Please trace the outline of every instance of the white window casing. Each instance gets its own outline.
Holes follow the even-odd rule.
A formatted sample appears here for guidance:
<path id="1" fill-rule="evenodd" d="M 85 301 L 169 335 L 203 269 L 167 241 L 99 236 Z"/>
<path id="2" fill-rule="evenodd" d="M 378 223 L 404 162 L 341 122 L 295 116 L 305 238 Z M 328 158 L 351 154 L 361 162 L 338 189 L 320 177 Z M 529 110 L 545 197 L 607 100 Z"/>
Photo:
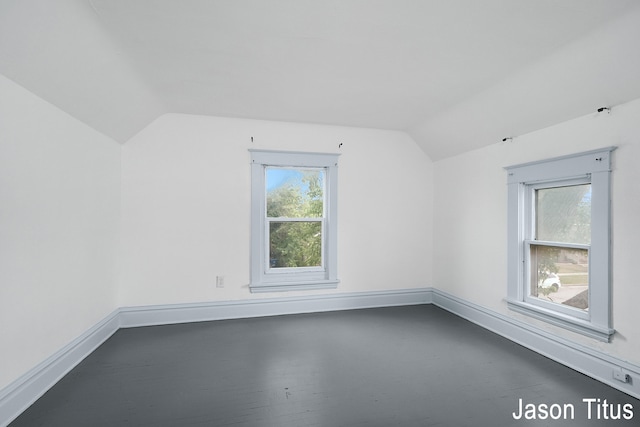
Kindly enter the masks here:
<path id="1" fill-rule="evenodd" d="M 295 152 L 251 149 L 251 231 L 251 275 L 250 289 L 252 293 L 298 290 L 325 289 L 335 289 L 339 282 L 337 275 L 337 204 L 338 154 L 326 153 Z M 266 171 L 268 167 L 323 169 L 324 173 L 324 213 L 322 217 L 302 218 L 268 218 L 266 212 Z M 319 222 L 321 226 L 321 266 L 281 268 L 272 268 L 269 259 L 269 227 L 271 222 Z"/>
<path id="2" fill-rule="evenodd" d="M 506 167 L 508 190 L 508 216 L 507 220 L 508 236 L 508 269 L 507 302 L 510 309 L 599 340 L 608 342 L 615 331 L 612 326 L 611 283 L 611 195 L 610 182 L 612 153 L 616 147 L 608 147 L 601 149 L 540 161 Z M 555 303 L 548 303 L 529 296 L 530 286 L 530 247 L 534 245 L 565 247 L 588 250 L 588 310 L 580 311 Z M 547 188 L 577 184 L 591 183 L 591 237 L 589 245 L 556 243 L 535 240 L 532 234 L 533 220 L 533 201 L 532 192 L 539 188 Z"/>

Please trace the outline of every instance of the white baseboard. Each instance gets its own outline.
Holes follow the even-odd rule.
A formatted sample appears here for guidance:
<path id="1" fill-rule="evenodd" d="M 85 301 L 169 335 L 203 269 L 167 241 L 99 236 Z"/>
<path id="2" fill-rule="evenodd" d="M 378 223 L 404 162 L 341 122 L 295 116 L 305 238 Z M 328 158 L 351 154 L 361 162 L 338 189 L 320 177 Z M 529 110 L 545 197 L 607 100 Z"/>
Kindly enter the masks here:
<path id="1" fill-rule="evenodd" d="M 556 336 L 543 330 L 432 288 L 418 288 L 390 291 L 351 293 L 341 293 L 284 298 L 260 299 L 204 303 L 133 307 L 120 308 L 72 342 L 5 388 L 0 391 L 0 426 L 5 427 L 86 357 L 120 328 L 242 318 L 407 305 L 433 304 L 483 327 L 586 375 L 640 399 L 640 367 L 595 350 Z M 632 380 L 628 384 L 613 379 L 614 369 L 628 374 Z"/>
<path id="2" fill-rule="evenodd" d="M 399 290 L 350 293 L 338 293 L 322 295 L 244 300 L 157 306 L 125 307 L 120 309 L 120 326 L 124 328 L 157 325 L 255 317 L 357 309 L 409 305 L 426 304 L 431 303 L 432 288 L 418 288 Z"/>
<path id="3" fill-rule="evenodd" d="M 42 362 L 0 391 L 0 426 L 6 426 L 21 413 L 31 405 L 57 382 L 119 329 L 118 316 L 118 311 L 116 310 L 100 322 L 60 350 Z"/>
<path id="4" fill-rule="evenodd" d="M 636 398 L 640 399 L 640 367 L 607 354 L 560 337 L 516 319 L 500 314 L 433 288 L 433 304 L 534 351 Z M 630 381 L 626 383 L 614 379 L 613 375 L 614 371 L 629 375 Z"/>

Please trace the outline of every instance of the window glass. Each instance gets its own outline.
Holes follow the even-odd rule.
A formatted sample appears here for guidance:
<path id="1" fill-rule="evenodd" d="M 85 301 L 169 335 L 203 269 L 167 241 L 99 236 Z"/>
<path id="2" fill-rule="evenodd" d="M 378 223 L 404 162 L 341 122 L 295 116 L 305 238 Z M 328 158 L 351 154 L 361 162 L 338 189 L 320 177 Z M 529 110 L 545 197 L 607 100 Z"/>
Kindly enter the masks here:
<path id="1" fill-rule="evenodd" d="M 314 217 L 322 217 L 324 208 L 324 177 L 325 171 L 321 169 L 299 169 L 275 167 L 266 167 L 267 216 L 272 218 L 283 217 L 297 218 Z"/>
<path id="2" fill-rule="evenodd" d="M 530 291 L 532 296 L 547 301 L 587 311 L 589 306 L 589 255 L 587 249 L 549 246 L 530 244 L 531 270 Z"/>
<path id="3" fill-rule="evenodd" d="M 269 258 L 270 268 L 313 267 L 318 267 L 322 266 L 322 223 L 319 221 L 301 221 L 289 222 L 271 221 L 269 229 L 269 245 L 270 249 Z"/>
<path id="4" fill-rule="evenodd" d="M 591 184 L 585 184 L 550 188 L 538 189 L 535 193 L 536 225 L 536 240 L 589 244 L 591 239 Z"/>
<path id="5" fill-rule="evenodd" d="M 269 254 L 269 268 L 321 267 L 323 250 L 322 221 L 324 214 L 324 176 L 325 172 L 323 168 L 299 168 L 265 167 L 266 179 L 266 213 L 269 224 L 268 230 Z M 318 221 L 300 220 L 318 218 Z M 271 220 L 276 217 L 278 221 Z"/>

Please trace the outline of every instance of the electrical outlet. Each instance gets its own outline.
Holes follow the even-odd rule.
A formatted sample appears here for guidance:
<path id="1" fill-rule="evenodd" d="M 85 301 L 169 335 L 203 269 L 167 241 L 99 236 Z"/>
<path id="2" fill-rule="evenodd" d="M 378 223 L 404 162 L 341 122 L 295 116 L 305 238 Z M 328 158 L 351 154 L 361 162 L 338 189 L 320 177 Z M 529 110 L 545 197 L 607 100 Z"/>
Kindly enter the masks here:
<path id="1" fill-rule="evenodd" d="M 216 276 L 216 287 L 219 288 L 224 288 L 224 276 Z"/>
<path id="2" fill-rule="evenodd" d="M 613 370 L 613 378 L 624 383 L 626 383 L 630 382 L 630 376 L 627 374 L 623 372 L 621 368 L 618 368 Z"/>

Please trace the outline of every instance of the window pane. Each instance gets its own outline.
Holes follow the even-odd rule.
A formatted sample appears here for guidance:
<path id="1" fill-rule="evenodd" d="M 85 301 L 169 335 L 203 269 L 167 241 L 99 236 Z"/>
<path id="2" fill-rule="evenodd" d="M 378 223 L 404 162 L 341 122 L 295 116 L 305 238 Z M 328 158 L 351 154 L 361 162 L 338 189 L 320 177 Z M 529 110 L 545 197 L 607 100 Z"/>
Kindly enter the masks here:
<path id="1" fill-rule="evenodd" d="M 588 249 L 582 249 L 555 247 L 536 245 L 531 245 L 530 249 L 531 255 L 531 296 L 556 303 L 565 305 L 588 311 L 589 265 Z"/>
<path id="2" fill-rule="evenodd" d="M 324 169 L 300 169 L 288 168 L 266 167 L 267 217 L 275 218 L 279 217 L 302 218 L 322 217 L 324 213 L 324 189 L 325 173 Z"/>
<path id="3" fill-rule="evenodd" d="M 294 267 L 318 267 L 322 266 L 322 225 L 320 221 L 302 221 L 298 222 L 270 222 L 269 231 L 269 237 L 270 255 L 269 262 L 271 268 Z"/>
<path id="4" fill-rule="evenodd" d="M 543 189 L 539 189 L 535 191 L 536 203 L 536 240 L 540 240 L 573 243 L 590 244 L 591 228 L 591 184 L 578 185 Z"/>

